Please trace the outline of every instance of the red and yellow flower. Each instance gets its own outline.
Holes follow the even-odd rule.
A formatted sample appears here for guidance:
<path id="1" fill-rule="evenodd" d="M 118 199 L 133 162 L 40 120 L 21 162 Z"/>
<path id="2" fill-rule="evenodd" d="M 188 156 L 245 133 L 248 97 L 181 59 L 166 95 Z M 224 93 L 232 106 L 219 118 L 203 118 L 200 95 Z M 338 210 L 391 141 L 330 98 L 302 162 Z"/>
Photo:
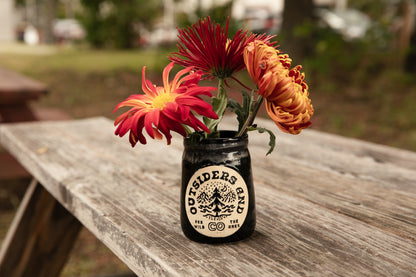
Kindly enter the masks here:
<path id="1" fill-rule="evenodd" d="M 229 24 L 228 19 L 225 28 L 222 28 L 220 24 L 217 24 L 208 17 L 199 21 L 199 22 L 187 28 L 178 30 L 178 37 L 179 41 L 178 46 L 179 51 L 169 55 L 169 59 L 174 62 L 185 67 L 192 66 L 199 70 L 201 70 L 209 77 L 216 77 L 222 79 L 230 77 L 233 73 L 241 70 L 245 68 L 243 56 L 243 51 L 247 44 L 255 40 L 259 40 L 268 45 L 275 44 L 269 41 L 274 36 L 250 34 L 248 37 L 246 32 L 241 29 L 230 39 L 228 39 L 228 28 Z"/>
<path id="2" fill-rule="evenodd" d="M 146 144 L 146 139 L 142 132 L 144 128 L 149 136 L 152 138 L 162 139 L 164 134 L 167 140 L 167 144 L 170 144 L 172 136 L 169 131 L 177 132 L 183 136 L 187 136 L 187 132 L 184 125 L 188 126 L 198 131 L 204 131 L 209 133 L 208 128 L 196 117 L 194 113 L 198 114 L 202 116 L 214 119 L 219 118 L 213 110 L 211 105 L 204 101 L 200 96 L 204 95 L 211 97 L 211 91 L 216 90 L 214 87 L 202 87 L 197 84 L 202 77 L 202 72 L 193 72 L 192 67 L 188 67 L 180 71 L 170 83 L 169 80 L 169 73 L 175 64 L 172 62 L 163 70 L 163 87 L 154 86 L 150 81 L 145 78 L 145 67 L 143 67 L 142 74 L 142 89 L 145 94 L 135 94 L 118 104 L 114 111 L 126 106 L 131 107 L 131 109 L 119 116 L 114 123 L 117 127 L 115 134 L 122 137 L 130 130 L 129 137 L 130 143 L 134 147 L 138 141 L 143 144 Z"/>
<path id="3" fill-rule="evenodd" d="M 311 124 L 310 119 L 314 112 L 313 107 L 309 98 L 308 86 L 304 80 L 305 75 L 299 71 L 303 68 L 299 65 L 291 69 L 290 68 L 292 62 L 288 55 L 281 54 L 280 51 L 268 45 L 261 41 L 257 40 L 248 44 L 244 51 L 244 59 L 248 72 L 258 87 L 258 94 L 264 97 L 267 112 L 271 118 L 282 131 L 293 134 L 299 134 L 302 129 L 306 128 Z"/>

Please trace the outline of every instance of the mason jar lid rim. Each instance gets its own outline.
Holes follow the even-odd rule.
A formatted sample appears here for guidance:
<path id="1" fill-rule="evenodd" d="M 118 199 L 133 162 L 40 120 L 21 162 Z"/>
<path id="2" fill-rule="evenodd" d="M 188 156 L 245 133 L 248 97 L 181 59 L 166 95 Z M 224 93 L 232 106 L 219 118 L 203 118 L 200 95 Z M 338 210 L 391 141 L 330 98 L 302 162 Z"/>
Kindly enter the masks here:
<path id="1" fill-rule="evenodd" d="M 197 143 L 193 143 L 190 138 L 189 136 L 184 139 L 184 144 L 187 145 L 201 145 L 214 144 L 233 143 L 240 144 L 238 143 L 243 143 L 243 144 L 248 142 L 248 135 L 246 134 L 240 137 L 235 136 L 237 132 L 236 131 L 226 130 L 221 130 L 220 133 L 220 137 L 218 138 L 210 138 L 204 139 L 200 141 Z"/>

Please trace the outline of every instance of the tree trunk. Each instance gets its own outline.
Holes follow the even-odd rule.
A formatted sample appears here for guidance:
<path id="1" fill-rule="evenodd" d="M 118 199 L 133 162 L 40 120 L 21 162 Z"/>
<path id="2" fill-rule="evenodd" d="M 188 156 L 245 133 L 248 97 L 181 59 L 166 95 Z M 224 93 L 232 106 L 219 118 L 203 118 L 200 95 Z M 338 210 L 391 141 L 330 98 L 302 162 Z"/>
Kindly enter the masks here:
<path id="1" fill-rule="evenodd" d="M 55 40 L 53 32 L 53 23 L 56 17 L 57 4 L 57 0 L 40 0 L 38 1 L 40 13 L 39 16 L 39 25 L 41 36 L 41 41 L 44 43 L 49 44 L 54 43 Z"/>
<path id="2" fill-rule="evenodd" d="M 414 18 L 414 14 L 416 10 L 416 2 L 407 0 L 403 2 L 402 11 L 403 24 L 399 35 L 399 50 L 403 51 L 405 52 L 404 63 L 404 70 L 409 73 L 416 73 L 416 21 Z"/>
<path id="3" fill-rule="evenodd" d="M 410 38 L 410 42 L 405 59 L 404 66 L 405 71 L 409 73 L 416 73 L 416 25 L 413 29 L 413 31 Z"/>
<path id="4" fill-rule="evenodd" d="M 311 39 L 311 34 L 300 35 L 297 31 L 297 28 L 308 23 L 314 23 L 314 5 L 313 0 L 284 0 L 284 7 L 282 29 L 282 37 L 281 46 L 284 52 L 289 54 L 291 57 L 299 62 L 305 57 L 313 46 L 313 42 Z"/>

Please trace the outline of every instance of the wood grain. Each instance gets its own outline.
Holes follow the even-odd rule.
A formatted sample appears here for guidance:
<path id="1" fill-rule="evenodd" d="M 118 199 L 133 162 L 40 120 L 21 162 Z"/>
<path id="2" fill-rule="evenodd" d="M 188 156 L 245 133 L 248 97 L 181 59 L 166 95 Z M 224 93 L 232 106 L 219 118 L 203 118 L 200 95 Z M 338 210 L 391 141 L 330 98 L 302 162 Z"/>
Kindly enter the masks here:
<path id="1" fill-rule="evenodd" d="M 0 126 L 0 141 L 42 184 L 49 192 L 136 273 L 141 276 L 258 276 L 416 276 L 416 153 L 309 130 L 297 136 L 290 136 L 277 131 L 277 151 L 266 157 L 268 137 L 263 134 L 250 133 L 250 143 L 256 191 L 258 222 L 255 234 L 247 240 L 223 245 L 203 245 L 187 240 L 181 232 L 179 220 L 179 193 L 182 138 L 174 137 L 172 145 L 166 146 L 164 141 L 149 141 L 148 145 L 131 148 L 126 138 L 115 137 L 113 123 L 103 117 L 73 121 L 16 124 Z M 257 124 L 277 130 L 272 122 L 260 120 Z M 233 119 L 227 118 L 222 128 L 231 128 Z"/>

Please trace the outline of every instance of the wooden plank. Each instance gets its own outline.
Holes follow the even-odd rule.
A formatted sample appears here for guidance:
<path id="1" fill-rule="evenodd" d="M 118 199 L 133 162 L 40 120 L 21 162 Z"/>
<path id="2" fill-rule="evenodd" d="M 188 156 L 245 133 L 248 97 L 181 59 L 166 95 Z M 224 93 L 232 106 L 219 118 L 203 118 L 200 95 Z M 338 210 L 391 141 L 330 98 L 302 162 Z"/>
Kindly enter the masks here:
<path id="1" fill-rule="evenodd" d="M 412 236 L 415 232 L 415 221 L 411 214 L 414 207 L 414 173 L 404 178 L 412 183 L 397 184 L 391 181 L 399 179 L 398 174 L 410 171 L 408 166 L 393 161 L 413 160 L 414 153 L 396 157 L 392 149 L 376 151 L 378 147 L 372 144 L 360 146 L 357 141 L 350 144 L 387 155 L 392 159 L 387 163 L 381 163 L 377 170 L 346 165 L 343 173 L 333 169 L 345 164 L 343 158 L 348 155 L 348 140 L 333 138 L 333 144 L 323 136 L 327 147 L 321 146 L 318 132 L 312 132 L 317 139 L 315 144 L 304 138 L 310 131 L 286 140 L 279 137 L 278 151 L 269 157 L 264 157 L 267 141 L 263 135 L 250 135 L 257 200 L 258 224 L 255 234 L 245 241 L 223 245 L 202 245 L 187 240 L 181 233 L 179 221 L 179 193 L 182 140 L 174 138 L 172 146 L 152 141 L 148 145 L 131 148 L 126 140 L 113 136 L 114 128 L 109 120 L 101 118 L 57 123 L 34 123 L 0 127 L 0 140 L 42 183 L 54 196 L 138 275 L 203 276 L 296 276 L 307 275 L 376 276 L 410 276 L 415 274 L 416 244 Z M 365 163 L 366 157 L 353 156 L 350 160 L 371 168 L 373 162 Z M 402 226 L 399 232 L 392 232 L 393 226 L 382 228 L 382 222 Z M 331 161 L 321 161 L 322 154 L 334 157 Z M 392 217 L 403 212 L 406 220 Z M 379 205 L 389 193 L 388 204 Z M 360 195 L 361 183 L 364 188 L 362 194 L 373 193 L 365 196 Z M 371 174 L 384 171 L 388 171 L 382 176 Z M 366 214 L 373 222 L 364 220 Z M 396 197 L 407 196 L 403 201 Z M 390 206 L 391 214 L 385 212 Z M 336 145 L 345 145 L 338 150 Z M 335 159 L 339 151 L 340 159 Z M 322 148 L 323 154 L 316 150 Z"/>
<path id="2" fill-rule="evenodd" d="M 370 224 L 416 242 L 416 198 L 414 194 L 407 193 L 403 190 L 387 189 L 381 189 L 379 183 L 370 181 L 358 181 L 346 178 L 341 179 L 338 175 L 323 172 L 306 167 L 300 167 L 287 158 L 281 158 L 279 163 L 273 162 L 263 163 L 257 167 L 254 173 L 258 178 L 261 183 L 271 186 L 276 189 L 301 198 L 334 211 L 351 217 Z"/>
<path id="3" fill-rule="evenodd" d="M 0 104 L 5 105 L 14 104 L 24 102 L 31 100 L 38 99 L 42 95 L 46 93 L 47 91 L 46 85 L 40 82 L 27 77 L 12 71 L 0 67 Z"/>
<path id="4" fill-rule="evenodd" d="M 81 225 L 78 220 L 63 207 L 40 185 L 34 180 L 30 185 L 20 206 L 16 216 L 8 232 L 0 250 L 0 276 L 20 277 L 27 276 L 37 276 L 41 277 L 58 276 L 66 261 L 69 253 L 80 229 Z"/>

